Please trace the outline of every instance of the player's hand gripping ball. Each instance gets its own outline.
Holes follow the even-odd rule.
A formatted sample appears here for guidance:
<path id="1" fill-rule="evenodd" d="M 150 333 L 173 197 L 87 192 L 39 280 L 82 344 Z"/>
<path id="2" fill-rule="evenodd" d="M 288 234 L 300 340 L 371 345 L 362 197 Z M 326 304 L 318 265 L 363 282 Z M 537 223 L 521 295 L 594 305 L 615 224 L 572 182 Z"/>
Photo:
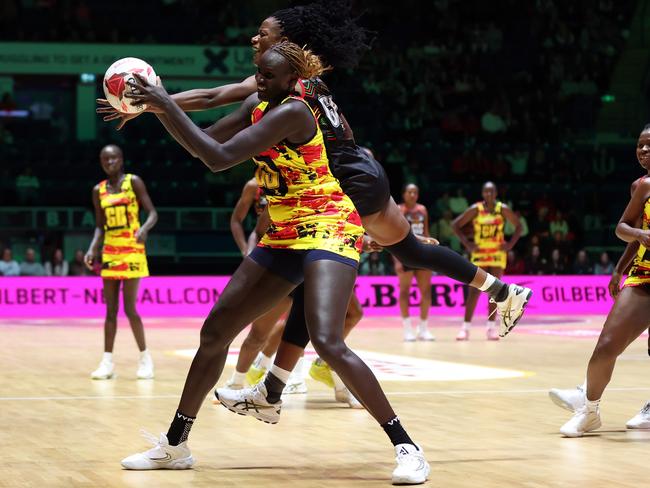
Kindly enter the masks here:
<path id="1" fill-rule="evenodd" d="M 118 60 L 111 65 L 106 71 L 103 82 L 104 94 L 110 105 L 120 112 L 131 114 L 138 113 L 143 111 L 148 107 L 144 103 L 132 105 L 130 99 L 124 96 L 128 93 L 137 93 L 137 88 L 127 82 L 135 82 L 134 72 L 143 77 L 151 84 L 155 85 L 157 77 L 153 69 L 149 64 L 142 60 L 137 58 L 130 57 Z"/>

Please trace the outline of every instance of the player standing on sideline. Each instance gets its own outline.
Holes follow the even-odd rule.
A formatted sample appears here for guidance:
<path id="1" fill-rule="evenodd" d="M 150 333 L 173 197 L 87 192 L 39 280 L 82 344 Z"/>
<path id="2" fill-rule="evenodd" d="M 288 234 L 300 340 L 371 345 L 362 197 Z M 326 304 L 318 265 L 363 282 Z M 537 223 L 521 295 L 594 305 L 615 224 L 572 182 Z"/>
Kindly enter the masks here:
<path id="1" fill-rule="evenodd" d="M 624 252 L 618 261 L 609 283 L 609 293 L 616 301 L 608 317 L 604 328 L 593 355 L 595 356 L 597 350 L 602 349 L 611 341 L 611 347 L 615 347 L 613 343 L 619 341 L 618 337 L 627 331 L 621 330 L 624 324 L 614 324 L 615 321 L 635 323 L 634 316 L 630 314 L 643 304 L 637 303 L 632 294 L 647 291 L 650 280 L 646 283 L 637 275 L 643 275 L 644 244 L 638 238 L 628 242 Z M 560 429 L 563 434 L 574 437 L 595 429 L 600 425 L 599 406 L 592 413 L 584 414 L 588 380 L 582 386 L 572 389 L 550 389 L 549 395 L 554 404 L 577 414 Z M 636 155 L 639 163 L 648 173 L 633 182 L 630 188 L 631 199 L 634 199 L 634 195 L 639 185 L 648 183 L 650 174 L 650 123 L 644 127 L 637 142 Z M 625 422 L 628 429 L 650 429 L 650 401 L 647 401 L 636 416 Z M 645 203 L 643 218 L 635 223 L 647 228 L 648 207 Z M 630 280 L 624 283 L 625 288 L 621 292 L 620 285 L 621 277 L 627 273 Z M 644 315 L 639 315 L 636 321 L 642 324 Z M 650 355 L 650 343 L 647 351 Z M 619 306 L 621 300 L 626 301 Z M 633 333 L 631 328 L 628 333 Z"/>
<path id="2" fill-rule="evenodd" d="M 471 262 L 492 275 L 500 279 L 503 275 L 507 262 L 507 254 L 514 246 L 520 237 L 522 228 L 518 217 L 508 206 L 497 200 L 497 189 L 494 183 L 488 181 L 483 185 L 482 190 L 483 201 L 475 203 L 453 221 L 452 226 L 454 231 L 464 246 L 471 254 Z M 469 339 L 469 332 L 472 319 L 479 296 L 478 290 L 470 287 L 468 291 L 464 321 L 460 330 L 457 335 L 456 340 L 465 341 Z M 496 318 L 495 314 L 496 304 L 490 301 L 488 307 L 488 318 L 486 332 L 487 340 L 499 340 L 498 330 L 495 324 Z M 506 219 L 514 226 L 515 230 L 510 240 L 506 241 L 503 231 Z M 474 229 L 474 241 L 470 241 L 462 230 L 464 226 L 472 221 Z"/>
<path id="3" fill-rule="evenodd" d="M 405 342 L 411 342 L 416 340 L 431 341 L 436 340 L 428 329 L 428 316 L 431 303 L 431 270 L 423 269 L 413 269 L 403 265 L 398 259 L 394 258 L 395 270 L 399 278 L 399 284 L 400 290 L 399 301 L 403 327 L 403 337 Z M 399 206 L 410 225 L 413 233 L 417 236 L 430 237 L 429 230 L 429 219 L 428 212 L 425 206 L 418 203 L 419 189 L 416 184 L 410 183 L 405 186 L 402 193 L 403 201 Z M 414 333 L 409 312 L 410 289 L 414 276 L 420 293 L 420 320 L 418 325 L 417 334 Z"/>
<path id="4" fill-rule="evenodd" d="M 132 174 L 125 174 L 122 149 L 115 145 L 107 145 L 100 152 L 101 167 L 108 177 L 93 188 L 92 198 L 95 211 L 96 225 L 93 239 L 85 256 L 85 262 L 88 268 L 92 270 L 94 262 L 102 259 L 101 275 L 103 279 L 103 291 L 106 304 L 106 314 L 104 328 L 104 354 L 99 366 L 90 376 L 94 379 L 109 379 L 115 376 L 112 355 L 117 328 L 117 315 L 119 307 L 120 286 L 123 286 L 124 308 L 140 352 L 140 357 L 137 375 L 138 379 L 152 379 L 154 375 L 153 361 L 146 345 L 143 323 L 136 309 L 136 302 L 140 279 L 149 275 L 148 267 L 144 244 L 150 231 L 157 222 L 158 215 L 141 178 Z M 144 224 L 140 227 L 139 214 L 140 206 L 149 214 Z"/>

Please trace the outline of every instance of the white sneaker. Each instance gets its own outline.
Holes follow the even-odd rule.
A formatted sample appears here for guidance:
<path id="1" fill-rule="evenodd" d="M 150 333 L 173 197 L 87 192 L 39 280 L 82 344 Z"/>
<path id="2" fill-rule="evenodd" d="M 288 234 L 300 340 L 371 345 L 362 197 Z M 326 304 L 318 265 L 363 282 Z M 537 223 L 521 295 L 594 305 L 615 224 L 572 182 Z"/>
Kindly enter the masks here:
<path id="1" fill-rule="evenodd" d="M 500 329 L 499 336 L 504 337 L 515 327 L 522 316 L 526 306 L 532 295 L 532 289 L 512 284 L 508 286 L 508 294 L 505 300 L 496 303 L 491 297 L 490 301 L 495 303 L 500 317 Z"/>
<path id="2" fill-rule="evenodd" d="M 585 396 L 585 392 L 582 387 L 579 386 L 574 389 L 551 389 L 549 392 L 549 396 L 554 404 L 564 409 L 574 412 L 584 406 L 586 397 Z"/>
<path id="3" fill-rule="evenodd" d="M 589 411 L 585 405 L 576 411 L 571 419 L 564 424 L 560 429 L 561 434 L 567 437 L 580 437 L 586 433 L 598 429 L 602 424 L 599 409 Z"/>
<path id="4" fill-rule="evenodd" d="M 422 341 L 435 341 L 435 336 L 427 329 L 429 328 L 418 328 L 417 340 Z"/>
<path id="5" fill-rule="evenodd" d="M 289 379 L 289 383 L 287 383 L 283 391 L 283 395 L 294 394 L 302 394 L 307 393 L 307 385 L 304 379 L 290 378 Z"/>
<path id="6" fill-rule="evenodd" d="M 395 447 L 397 465 L 392 474 L 392 484 L 422 484 L 426 481 L 430 472 L 430 467 L 424 456 L 422 449 L 410 444 L 400 444 Z"/>
<path id="7" fill-rule="evenodd" d="M 91 373 L 91 378 L 95 380 L 105 380 L 114 378 L 116 376 L 114 372 L 114 364 L 111 360 L 102 359 L 97 369 Z"/>
<path id="8" fill-rule="evenodd" d="M 136 375 L 138 379 L 154 379 L 154 370 L 153 361 L 151 355 L 148 351 L 141 354 Z"/>
<path id="9" fill-rule="evenodd" d="M 640 411 L 636 416 L 626 422 L 626 427 L 630 429 L 650 429 L 650 400 L 644 404 L 644 405 Z"/>
<path id="10" fill-rule="evenodd" d="M 469 340 L 469 336 L 470 334 L 469 329 L 462 327 L 457 334 L 456 339 L 456 341 L 467 341 Z"/>
<path id="11" fill-rule="evenodd" d="M 412 342 L 416 341 L 416 336 L 413 330 L 412 326 L 403 326 L 403 338 L 404 342 Z"/>
<path id="12" fill-rule="evenodd" d="M 263 381 L 251 388 L 246 388 L 239 390 L 233 390 L 222 388 L 215 390 L 216 401 L 213 403 L 219 403 L 229 410 L 240 415 L 251 416 L 261 421 L 272 424 L 279 423 L 282 400 L 272 404 L 266 400 L 267 394 L 266 388 Z"/>
<path id="13" fill-rule="evenodd" d="M 496 329 L 496 327 L 490 326 L 486 328 L 486 337 L 488 341 L 499 341 L 500 338 L 498 333 Z"/>
<path id="14" fill-rule="evenodd" d="M 161 433 L 160 438 L 156 439 L 153 435 L 143 432 L 143 436 L 153 443 L 154 447 L 144 452 L 138 453 L 124 458 L 121 462 L 122 467 L 131 470 L 179 469 L 187 469 L 191 468 L 195 461 L 187 445 L 187 441 L 175 446 L 170 445 L 165 434 Z"/>
<path id="15" fill-rule="evenodd" d="M 337 402 L 343 403 L 347 403 L 350 408 L 357 409 L 363 409 L 364 407 L 349 390 L 347 387 L 340 389 L 335 389 L 335 398 Z"/>

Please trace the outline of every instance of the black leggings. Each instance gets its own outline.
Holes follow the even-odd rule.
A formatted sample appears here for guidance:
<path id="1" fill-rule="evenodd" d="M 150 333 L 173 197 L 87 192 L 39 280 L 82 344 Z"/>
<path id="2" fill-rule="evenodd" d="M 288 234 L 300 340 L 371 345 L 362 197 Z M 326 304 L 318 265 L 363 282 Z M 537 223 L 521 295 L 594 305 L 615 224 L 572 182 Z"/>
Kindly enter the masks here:
<path id="1" fill-rule="evenodd" d="M 292 293 L 293 301 L 291 309 L 286 321 L 284 331 L 282 337 L 282 341 L 290 343 L 300 348 L 305 349 L 310 340 L 305 320 L 304 301 L 304 285 L 300 284 Z"/>
<path id="2" fill-rule="evenodd" d="M 465 284 L 469 284 L 473 280 L 476 275 L 478 268 L 463 257 L 449 248 L 442 246 L 435 246 L 424 243 L 417 239 L 411 231 L 401 242 L 388 246 L 384 247 L 405 266 L 414 269 L 427 269 L 449 277 Z"/>

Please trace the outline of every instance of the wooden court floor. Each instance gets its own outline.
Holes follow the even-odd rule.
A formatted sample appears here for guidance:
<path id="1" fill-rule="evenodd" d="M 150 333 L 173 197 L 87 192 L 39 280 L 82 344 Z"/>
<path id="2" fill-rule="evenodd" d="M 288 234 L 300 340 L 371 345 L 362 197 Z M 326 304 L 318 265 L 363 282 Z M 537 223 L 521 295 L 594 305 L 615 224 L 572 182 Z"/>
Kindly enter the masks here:
<path id="1" fill-rule="evenodd" d="M 148 487 L 169 486 L 252 487 L 389 487 L 394 455 L 386 436 L 365 411 L 350 410 L 332 401 L 332 393 L 323 385 L 308 379 L 309 394 L 286 397 L 281 422 L 273 426 L 233 414 L 206 401 L 189 440 L 197 465 L 190 471 L 129 472 L 121 469 L 119 459 L 149 447 L 138 431 L 143 428 L 157 435 L 168 428 L 198 337 L 199 319 L 180 321 L 147 320 L 150 351 L 154 354 L 157 378 L 151 382 L 135 380 L 137 352 L 128 328 L 120 327 L 116 347 L 117 380 L 93 381 L 88 378 L 101 356 L 101 328 L 97 321 L 36 321 L 3 319 L 0 328 L 0 486 Z M 438 321 L 435 343 L 402 344 L 397 319 L 368 319 L 351 335 L 349 344 L 368 358 L 409 433 L 421 444 L 433 469 L 427 487 L 636 487 L 646 484 L 650 431 L 626 431 L 624 425 L 650 397 L 650 360 L 647 356 L 645 338 L 636 342 L 621 359 L 602 404 L 603 426 L 599 432 L 580 439 L 562 439 L 557 430 L 570 415 L 549 402 L 546 391 L 552 386 L 569 387 L 580 384 L 603 317 L 551 318 L 524 323 L 508 339 L 495 344 L 484 340 L 482 327 L 475 327 L 472 341 L 460 344 L 453 340 L 456 330 L 448 320 Z M 222 383 L 233 370 L 228 365 Z"/>

